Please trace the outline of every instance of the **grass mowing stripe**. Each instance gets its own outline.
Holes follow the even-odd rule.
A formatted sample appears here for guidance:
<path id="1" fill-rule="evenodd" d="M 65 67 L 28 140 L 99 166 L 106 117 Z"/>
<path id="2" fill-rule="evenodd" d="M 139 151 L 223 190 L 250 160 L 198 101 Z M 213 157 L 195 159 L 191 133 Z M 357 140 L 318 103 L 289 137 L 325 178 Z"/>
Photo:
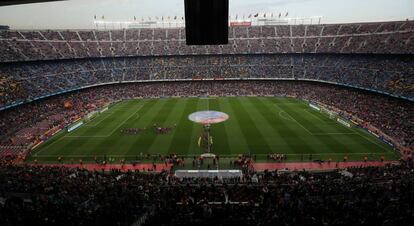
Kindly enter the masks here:
<path id="1" fill-rule="evenodd" d="M 335 140 L 342 145 L 335 145 L 335 147 L 340 148 L 337 152 L 346 153 L 353 153 L 368 152 L 372 153 L 376 155 L 385 151 L 390 151 L 390 148 L 384 144 L 382 145 L 378 144 L 379 140 L 375 139 L 372 137 L 366 137 L 360 134 L 362 132 L 361 129 L 353 127 L 354 128 L 349 128 L 339 124 L 336 120 L 329 118 L 326 114 L 316 113 L 317 117 L 322 117 L 326 120 L 332 121 L 324 124 L 324 126 L 328 126 L 331 128 L 328 130 L 332 131 L 332 127 L 336 132 L 345 131 L 350 132 L 349 134 L 343 133 L 345 134 L 339 134 L 330 136 L 328 133 L 322 137 L 326 140 L 323 142 L 327 143 L 332 142 L 330 141 Z M 396 152 L 390 152 L 397 157 L 399 156 L 394 153 Z M 375 146 L 375 145 L 381 149 L 374 148 Z M 362 156 L 359 160 L 360 160 L 364 157 Z"/>
<path id="2" fill-rule="evenodd" d="M 342 139 L 337 139 L 346 146 L 350 144 L 358 142 L 358 145 L 357 145 L 348 151 L 352 152 L 361 152 L 361 150 L 363 150 L 373 152 L 382 152 L 386 151 L 390 152 L 395 155 L 395 152 L 389 150 L 391 149 L 391 148 L 383 143 L 379 144 L 379 141 L 370 134 L 366 134 L 369 136 L 364 136 L 363 133 L 360 128 L 348 128 L 341 125 L 333 119 L 329 118 L 327 115 L 320 113 L 318 115 L 325 118 L 327 120 L 329 120 L 335 124 L 332 124 L 328 123 L 330 127 L 331 126 L 345 128 L 349 131 L 356 134 L 359 137 L 355 137 L 350 135 L 343 134 L 343 135 Z M 352 136 L 353 141 L 355 142 L 350 142 L 349 140 Z M 380 150 L 379 150 L 373 147 L 375 146 L 380 148 Z"/>
<path id="3" fill-rule="evenodd" d="M 289 151 L 289 147 L 286 142 L 284 136 L 280 136 L 280 134 L 274 130 L 274 126 L 278 124 L 278 123 L 274 121 L 270 122 L 271 119 L 276 119 L 273 114 L 267 115 L 262 113 L 264 110 L 262 105 L 257 105 L 259 100 L 255 97 L 247 97 L 242 99 L 245 106 L 246 111 L 250 114 L 251 117 L 255 119 L 255 123 L 260 131 L 263 137 L 271 149 L 266 153 L 274 153 L 278 152 L 278 153 L 283 151 L 285 153 Z"/>
<path id="4" fill-rule="evenodd" d="M 240 125 L 237 119 L 237 115 L 236 114 L 231 107 L 229 101 L 230 98 L 221 98 L 219 102 L 219 105 L 222 110 L 229 115 L 229 119 L 228 120 L 224 122 L 225 129 L 227 134 L 228 142 L 230 149 L 229 153 L 227 154 L 231 154 L 236 155 L 242 153 L 248 153 L 248 146 L 245 138 L 243 133 L 242 133 Z"/>
<path id="5" fill-rule="evenodd" d="M 394 151 L 392 149 L 389 145 L 379 141 L 374 136 L 363 130 L 358 128 L 354 128 L 354 129 L 360 137 L 364 138 L 365 139 L 373 144 L 375 144 L 378 148 L 379 146 L 381 150 L 385 150 L 397 158 L 399 157 L 399 154 L 398 154 Z"/>
<path id="6" fill-rule="evenodd" d="M 165 119 L 164 124 L 163 122 L 164 127 L 168 127 L 172 128 L 171 132 L 169 134 L 159 135 L 155 137 L 154 141 L 150 147 L 149 146 L 148 152 L 153 153 L 167 154 L 170 148 L 171 143 L 175 133 L 177 132 L 177 128 L 175 125 L 179 124 L 179 120 L 184 113 L 184 107 L 186 104 L 188 100 L 187 98 L 181 98 L 179 99 L 175 99 L 177 100 L 171 108 L 171 112 L 169 114 Z"/>
<path id="7" fill-rule="evenodd" d="M 152 115 L 148 117 L 152 119 L 150 120 L 141 118 L 140 122 L 145 123 L 146 130 L 136 137 L 135 141 L 130 143 L 133 143 L 127 153 L 130 154 L 136 150 L 138 150 L 138 152 L 147 153 L 149 148 L 155 140 L 156 136 L 160 136 L 155 133 L 153 126 L 157 123 L 157 126 L 162 126 L 165 122 L 167 117 L 172 110 L 172 106 L 174 106 L 177 101 L 176 97 L 169 99 L 159 99 L 156 105 L 147 113 Z"/>
<path id="8" fill-rule="evenodd" d="M 50 154 L 59 153 L 57 152 L 64 154 L 72 154 L 83 151 L 84 145 L 86 145 L 90 143 L 90 139 L 81 139 L 71 138 L 69 139 L 65 137 L 63 137 L 60 141 L 53 144 L 46 148 L 42 154 Z M 80 136 L 85 135 L 96 134 L 96 129 L 88 127 L 80 127 L 80 128 L 71 133 L 68 133 L 64 136 Z M 114 121 L 120 121 L 125 119 L 121 116 L 128 115 L 128 112 L 125 113 L 121 115 L 117 114 L 114 114 L 119 117 Z M 127 106 L 129 106 L 133 104 L 131 103 L 122 103 L 122 105 Z M 109 125 L 106 125 L 110 128 L 113 128 Z M 112 125 L 116 127 L 116 124 Z M 118 111 L 113 111 L 116 112 Z"/>
<path id="9" fill-rule="evenodd" d="M 297 142 L 302 140 L 302 134 L 298 133 L 298 131 L 292 128 L 286 120 L 280 118 L 274 105 L 270 100 L 270 98 L 255 98 L 255 101 L 253 105 L 260 109 L 259 113 L 261 114 L 263 118 L 267 121 L 269 126 L 271 126 L 275 134 L 278 138 L 277 142 L 281 142 L 284 144 L 285 148 L 281 150 L 276 150 L 276 152 L 289 153 L 295 153 L 299 150 L 303 148 L 302 143 L 304 142 Z"/>
<path id="10" fill-rule="evenodd" d="M 306 142 L 310 143 L 312 147 L 317 146 L 319 150 L 318 150 L 313 153 L 326 152 L 331 152 L 336 149 L 340 147 L 347 147 L 343 145 L 346 144 L 345 143 L 337 139 L 337 136 L 332 134 L 328 134 L 325 136 L 314 136 L 311 134 Z M 313 117 L 309 117 L 309 113 L 303 109 L 297 108 L 290 106 L 286 106 L 285 111 L 289 113 L 293 117 L 295 118 L 297 122 L 308 128 L 309 131 L 313 131 L 316 127 L 323 132 L 326 125 L 321 124 L 320 121 L 315 120 Z M 346 153 L 349 150 L 337 150 L 340 152 Z M 351 141 L 347 140 L 348 144 Z"/>
<path id="11" fill-rule="evenodd" d="M 151 101 L 143 100 L 137 100 L 129 103 L 133 105 L 126 111 L 128 115 L 124 117 L 122 121 L 117 123 L 116 127 L 111 129 L 111 134 L 109 137 L 102 140 L 98 140 L 97 142 L 91 142 L 90 145 L 92 150 L 88 151 L 92 155 L 100 154 L 102 151 L 109 155 L 112 153 L 122 153 L 123 146 L 125 142 L 119 131 L 123 128 L 128 127 L 129 122 L 135 120 L 135 114 L 142 114 L 143 109 L 147 108 L 147 104 L 151 103 Z"/>
<path id="12" fill-rule="evenodd" d="M 286 111 L 288 107 L 288 106 L 297 107 L 301 105 L 280 105 L 277 101 L 271 100 L 269 102 L 273 102 L 275 107 L 279 110 L 278 117 L 279 115 L 282 120 L 287 120 L 291 122 L 292 123 L 285 123 L 286 127 L 287 127 L 299 134 L 300 140 L 302 142 L 298 142 L 298 140 L 291 140 L 291 142 L 293 142 L 301 149 L 295 149 L 295 153 L 318 153 L 319 151 L 319 146 L 314 144 L 315 141 L 309 132 L 303 128 L 301 127 L 304 125 L 300 125 L 296 119 L 295 119 L 290 115 L 287 116 L 288 118 L 283 117 L 283 114 L 279 114 L 282 112 L 287 113 Z M 316 143 L 319 144 L 318 140 Z M 270 109 L 272 109 L 271 107 L 270 105 Z"/>
<path id="13" fill-rule="evenodd" d="M 327 144 L 331 144 L 331 150 L 327 150 L 326 152 L 332 152 L 332 150 L 342 153 L 373 152 L 377 152 L 372 149 L 372 144 L 368 144 L 362 140 L 360 138 L 353 129 L 350 129 L 338 123 L 334 120 L 327 117 L 325 119 L 332 121 L 324 124 L 320 124 L 312 121 L 314 127 L 316 127 L 320 130 L 324 130 L 328 131 L 325 134 L 321 133 L 321 139 Z M 321 117 L 325 117 L 324 115 L 320 114 Z"/>
<path id="14" fill-rule="evenodd" d="M 190 155 L 196 153 L 201 154 L 205 151 L 203 150 L 198 145 L 198 140 L 201 135 L 203 129 L 202 125 L 201 125 L 197 123 L 191 122 L 192 126 L 189 146 L 187 150 L 186 155 Z M 208 103 L 209 99 L 205 99 L 199 98 L 198 102 L 197 103 L 197 107 L 195 111 L 204 111 L 208 110 Z"/>
<path id="15" fill-rule="evenodd" d="M 333 123 L 331 122 L 333 121 L 328 118 L 322 117 L 320 112 L 318 112 L 312 109 L 304 109 L 304 111 L 308 112 L 311 116 L 322 123 L 327 123 L 325 124 Z"/>
<path id="16" fill-rule="evenodd" d="M 113 111 L 113 114 L 108 118 L 110 122 L 107 122 L 101 126 L 91 127 L 82 127 L 77 130 L 74 131 L 71 136 L 110 136 L 111 131 L 113 131 L 119 124 L 120 123 L 124 121 L 126 117 L 129 117 L 133 112 L 132 108 L 136 105 L 137 101 L 133 102 L 128 102 L 122 105 L 126 107 L 130 108 L 127 111 L 118 109 Z"/>
<path id="17" fill-rule="evenodd" d="M 192 132 L 194 124 L 192 121 L 188 120 L 188 115 L 196 111 L 197 111 L 197 107 L 199 99 L 197 98 L 189 98 L 186 102 L 184 108 L 183 114 L 182 114 L 178 124 L 175 132 L 173 136 L 171 144 L 169 148 L 169 153 L 185 154 L 190 153 L 190 146 L 191 142 L 195 142 L 192 139 Z"/>
<path id="18" fill-rule="evenodd" d="M 228 137 L 226 131 L 225 125 L 223 125 L 227 122 L 223 122 L 221 123 L 212 125 L 211 128 L 211 135 L 213 138 L 212 152 L 215 153 L 219 154 L 224 153 L 229 153 L 230 149 L 228 141 Z M 216 98 L 209 101 L 209 110 L 219 111 L 223 111 L 220 106 L 219 104 L 219 100 Z"/>
<path id="19" fill-rule="evenodd" d="M 238 112 L 236 118 L 237 118 L 241 128 L 249 148 L 249 153 L 269 153 L 271 150 L 270 146 L 267 143 L 260 131 L 257 127 L 255 122 L 245 108 L 239 99 L 240 98 L 231 98 L 229 101 L 232 108 L 234 112 Z"/>
<path id="20" fill-rule="evenodd" d="M 203 151 L 196 144 L 203 127 L 188 120 L 188 115 L 196 111 L 212 109 L 222 111 L 230 115 L 230 119 L 223 123 L 212 126 L 213 146 L 213 153 L 232 158 L 236 155 L 251 152 L 258 156 L 258 161 L 264 161 L 268 153 L 274 152 L 275 147 L 283 153 L 289 156 L 288 161 L 298 161 L 303 154 L 306 161 L 310 152 L 319 159 L 326 159 L 330 157 L 334 160 L 341 160 L 344 154 L 341 150 L 348 152 L 349 160 L 361 160 L 366 154 L 373 160 L 378 160 L 380 155 L 384 155 L 388 159 L 395 159 L 399 157 L 389 147 L 363 130 L 356 128 L 347 129 L 325 115 L 312 111 L 305 102 L 288 98 L 225 97 L 208 99 L 192 98 L 177 99 L 175 103 L 171 99 L 160 99 L 128 100 L 112 106 L 108 111 L 92 120 L 90 126 L 83 126 L 70 134 L 63 132 L 55 136 L 34 151 L 41 155 L 29 157 L 29 162 L 36 158 L 40 162 L 57 163 L 57 156 L 63 156 L 64 162 L 69 163 L 72 157 L 75 163 L 81 158 L 85 161 L 92 161 L 94 156 L 103 156 L 120 158 L 124 157 L 131 160 L 138 156 L 141 149 L 145 149 L 144 153 L 157 154 L 161 152 L 176 153 L 180 155 L 200 155 Z M 171 126 L 176 122 L 177 126 L 169 135 L 156 135 L 152 128 L 154 121 L 164 127 Z M 121 128 L 141 128 L 148 127 L 149 129 L 138 135 L 127 135 L 119 133 Z M 308 133 L 290 117 L 294 117 L 313 134 Z M 282 110 L 290 113 L 279 114 Z M 140 106 L 144 107 L 136 113 Z M 383 150 L 391 152 L 385 154 Z"/>
<path id="21" fill-rule="evenodd" d="M 142 129 L 147 126 L 147 120 L 150 120 L 153 116 L 152 110 L 158 107 L 160 103 L 159 104 L 159 99 L 149 99 L 140 111 L 139 117 L 133 117 L 133 119 L 129 127 L 133 127 Z M 113 139 L 117 139 L 122 140 L 122 143 L 120 143 L 120 147 L 122 148 L 108 154 L 110 154 L 127 155 L 132 153 L 133 147 L 134 142 L 138 139 L 138 137 L 133 135 L 130 136 L 121 134 L 122 133 L 118 133 L 114 135 L 113 134 Z M 138 151 L 133 154 L 138 155 Z M 147 117 L 149 116 L 150 118 Z"/>

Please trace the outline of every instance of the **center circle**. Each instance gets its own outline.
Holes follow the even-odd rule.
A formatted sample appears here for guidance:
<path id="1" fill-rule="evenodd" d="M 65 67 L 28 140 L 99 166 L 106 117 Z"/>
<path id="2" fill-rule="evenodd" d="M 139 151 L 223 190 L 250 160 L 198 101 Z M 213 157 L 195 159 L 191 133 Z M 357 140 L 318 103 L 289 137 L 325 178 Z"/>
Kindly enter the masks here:
<path id="1" fill-rule="evenodd" d="M 195 112 L 189 115 L 188 118 L 190 120 L 197 123 L 202 124 L 214 124 L 218 123 L 223 122 L 229 119 L 229 116 L 225 113 L 217 111 L 198 111 L 200 112 Z"/>

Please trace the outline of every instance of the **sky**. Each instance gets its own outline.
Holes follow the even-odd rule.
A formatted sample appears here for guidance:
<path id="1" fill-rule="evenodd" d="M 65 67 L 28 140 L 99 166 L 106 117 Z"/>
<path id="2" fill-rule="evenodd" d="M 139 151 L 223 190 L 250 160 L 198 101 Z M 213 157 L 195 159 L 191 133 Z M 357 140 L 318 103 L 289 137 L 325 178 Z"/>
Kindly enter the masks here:
<path id="1" fill-rule="evenodd" d="M 95 14 L 99 19 L 104 14 L 105 20 L 118 21 L 123 21 L 132 20 L 134 16 L 138 19 L 159 16 L 176 16 L 180 17 L 184 15 L 184 0 L 70 0 L 68 1 L 52 2 L 0 7 L 0 25 L 8 25 L 13 29 L 87 29 L 94 28 L 93 19 Z M 289 11 L 289 17 L 300 17 L 323 16 L 321 23 L 338 23 L 384 21 L 414 19 L 414 0 L 229 0 L 230 4 L 230 13 L 234 19 L 236 13 L 240 18 L 244 15 L 259 13 L 273 13 L 277 15 L 281 12 L 284 14 Z"/>

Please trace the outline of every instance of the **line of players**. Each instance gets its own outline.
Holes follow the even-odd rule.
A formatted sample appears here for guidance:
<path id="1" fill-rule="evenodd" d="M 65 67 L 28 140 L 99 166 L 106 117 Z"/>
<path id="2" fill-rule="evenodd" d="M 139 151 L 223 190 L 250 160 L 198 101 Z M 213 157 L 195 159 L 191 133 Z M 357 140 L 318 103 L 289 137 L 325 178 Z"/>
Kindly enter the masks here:
<path id="1" fill-rule="evenodd" d="M 153 124 L 153 131 L 158 135 L 169 134 L 172 130 L 172 129 L 176 127 L 176 125 L 175 123 L 173 127 L 162 127 L 158 126 L 155 122 L 155 124 Z M 147 129 L 145 126 L 143 129 L 139 128 L 125 128 L 121 129 L 121 133 L 123 134 L 130 135 L 138 135 L 142 133 L 143 131 L 147 131 Z"/>

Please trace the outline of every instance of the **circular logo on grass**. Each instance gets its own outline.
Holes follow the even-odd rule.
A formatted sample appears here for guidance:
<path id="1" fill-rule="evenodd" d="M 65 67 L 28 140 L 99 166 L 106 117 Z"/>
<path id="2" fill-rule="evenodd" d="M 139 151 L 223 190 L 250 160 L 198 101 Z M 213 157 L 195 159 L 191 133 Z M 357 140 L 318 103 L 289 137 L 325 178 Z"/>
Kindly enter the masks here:
<path id="1" fill-rule="evenodd" d="M 214 124 L 226 121 L 229 117 L 226 113 L 215 111 L 198 111 L 200 112 L 195 112 L 189 115 L 188 117 L 191 121 L 202 124 Z"/>

